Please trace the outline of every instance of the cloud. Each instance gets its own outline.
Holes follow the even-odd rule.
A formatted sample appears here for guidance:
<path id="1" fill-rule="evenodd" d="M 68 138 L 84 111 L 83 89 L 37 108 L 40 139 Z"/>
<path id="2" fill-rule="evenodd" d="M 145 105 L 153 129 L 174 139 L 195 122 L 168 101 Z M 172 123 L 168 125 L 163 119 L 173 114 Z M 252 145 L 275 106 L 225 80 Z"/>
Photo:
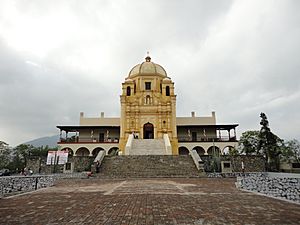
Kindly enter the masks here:
<path id="1" fill-rule="evenodd" d="M 299 97 L 290 97 L 299 95 L 299 87 L 300 83 L 299 72 L 299 53 L 300 45 L 298 40 L 300 33 L 298 28 L 300 19 L 292 1 L 285 2 L 269 1 L 263 3 L 255 1 L 236 1 L 225 16 L 215 24 L 203 43 L 201 50 L 194 54 L 192 68 L 184 79 L 190 79 L 189 88 L 184 92 L 189 100 L 195 96 L 199 97 L 194 103 L 200 102 L 195 107 L 197 111 L 208 111 L 212 109 L 216 109 L 219 122 L 235 121 L 241 124 L 239 129 L 241 132 L 247 129 L 259 129 L 259 113 L 264 110 L 270 117 L 272 125 L 272 120 L 276 121 L 273 128 L 277 133 L 285 138 L 299 138 L 297 132 L 299 128 L 289 129 L 283 129 L 290 126 L 286 120 L 296 120 L 299 109 Z M 183 109 L 188 109 L 191 102 L 183 102 Z"/>
<path id="2" fill-rule="evenodd" d="M 25 56 L 18 53 L 2 45 L 1 47 L 0 60 L 2 66 L 0 68 L 1 79 L 0 90 L 0 112 L 1 124 L 0 135 L 6 137 L 14 143 L 19 143 L 33 138 L 56 133 L 55 126 L 61 123 L 70 124 L 78 124 L 79 112 L 87 109 L 100 115 L 99 105 L 95 104 L 100 101 L 108 109 L 114 107 L 109 100 L 104 96 L 109 96 L 109 88 L 98 81 L 90 79 L 84 79 L 84 74 L 68 73 L 67 71 L 57 70 L 42 64 L 26 60 Z M 9 63 L 4 62 L 8 60 Z"/>
<path id="3" fill-rule="evenodd" d="M 84 111 L 86 115 L 97 116 L 102 110 L 109 116 L 119 116 L 119 95 L 121 91 L 121 84 L 133 66 L 143 61 L 148 50 L 153 61 L 162 65 L 175 83 L 177 98 L 177 115 L 186 117 L 192 111 L 196 111 L 198 116 L 210 114 L 212 110 L 216 110 L 218 123 L 240 123 L 239 133 L 249 129 L 259 129 L 259 112 L 266 112 L 273 131 L 284 139 L 299 138 L 299 125 L 297 121 L 299 109 L 300 59 L 299 1 L 201 1 L 191 0 L 186 2 L 178 1 L 128 1 L 124 0 L 116 1 L 5 1 L 0 2 L 0 138 L 13 145 L 38 137 L 57 133 L 55 126 L 59 124 L 78 124 L 79 111 Z"/>

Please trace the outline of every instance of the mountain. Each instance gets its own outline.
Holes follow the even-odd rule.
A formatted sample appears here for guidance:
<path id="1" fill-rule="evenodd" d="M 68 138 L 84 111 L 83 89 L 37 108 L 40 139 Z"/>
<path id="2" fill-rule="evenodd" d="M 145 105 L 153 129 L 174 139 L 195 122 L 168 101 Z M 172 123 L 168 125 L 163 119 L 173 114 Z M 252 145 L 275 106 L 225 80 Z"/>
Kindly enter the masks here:
<path id="1" fill-rule="evenodd" d="M 55 136 L 43 137 L 39 138 L 29 141 L 23 144 L 29 144 L 34 146 L 35 147 L 39 147 L 48 145 L 50 147 L 55 147 L 57 146 L 57 142 L 59 138 L 59 135 L 53 135 Z"/>

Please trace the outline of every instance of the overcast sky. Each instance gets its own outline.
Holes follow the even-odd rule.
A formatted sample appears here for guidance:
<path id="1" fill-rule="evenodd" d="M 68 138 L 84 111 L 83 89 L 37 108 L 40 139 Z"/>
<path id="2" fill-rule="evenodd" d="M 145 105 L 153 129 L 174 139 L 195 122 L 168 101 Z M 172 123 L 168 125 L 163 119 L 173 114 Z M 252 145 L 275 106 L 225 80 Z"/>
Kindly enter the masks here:
<path id="1" fill-rule="evenodd" d="M 177 116 L 190 116 L 190 111 L 195 111 L 197 116 L 205 116 L 216 110 L 217 123 L 239 123 L 238 135 L 247 130 L 260 130 L 260 112 L 265 112 L 269 120 L 271 129 L 275 134 L 287 140 L 295 138 L 300 139 L 300 1 L 276 0 L 201 1 L 197 0 L 178 1 L 172 0 L 122 0 L 118 1 L 90 0 L 0 0 L 0 139 L 12 146 L 40 137 L 58 134 L 57 125 L 77 125 L 79 121 L 79 112 L 84 111 L 86 116 L 99 116 L 102 110 L 106 116 L 115 117 L 120 115 L 119 96 L 121 92 L 121 84 L 133 66 L 144 61 L 148 50 L 153 62 L 162 65 L 175 83 L 175 91 L 177 95 Z"/>

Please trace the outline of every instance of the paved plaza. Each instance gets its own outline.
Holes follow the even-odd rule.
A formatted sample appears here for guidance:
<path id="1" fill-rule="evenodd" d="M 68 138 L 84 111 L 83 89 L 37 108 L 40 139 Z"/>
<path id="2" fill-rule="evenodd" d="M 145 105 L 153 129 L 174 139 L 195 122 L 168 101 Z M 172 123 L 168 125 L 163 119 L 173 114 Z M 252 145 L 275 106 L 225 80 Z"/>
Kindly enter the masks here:
<path id="1" fill-rule="evenodd" d="M 300 224 L 300 205 L 243 191 L 237 190 L 234 185 L 235 179 L 204 178 L 190 179 L 143 179 L 105 180 L 93 179 L 78 179 L 60 180 L 54 187 L 48 188 L 25 194 L 0 199 L 0 224 L 12 225 L 23 224 L 45 225 L 64 224 L 104 224 L 108 225 L 131 224 L 149 224 L 153 225 L 166 224 L 243 224 Z"/>

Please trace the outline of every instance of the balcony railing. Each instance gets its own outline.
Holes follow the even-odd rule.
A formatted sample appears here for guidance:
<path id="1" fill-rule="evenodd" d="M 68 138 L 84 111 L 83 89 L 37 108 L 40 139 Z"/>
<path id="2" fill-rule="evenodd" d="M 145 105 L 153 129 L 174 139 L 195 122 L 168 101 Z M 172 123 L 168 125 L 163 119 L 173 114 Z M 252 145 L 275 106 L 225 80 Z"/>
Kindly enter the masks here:
<path id="1" fill-rule="evenodd" d="M 98 138 L 84 138 L 78 137 L 80 138 L 76 137 L 78 138 L 70 138 L 64 139 L 66 138 L 61 138 L 58 143 L 119 143 L 119 139 L 117 138 L 109 138 L 102 140 Z"/>
<path id="2" fill-rule="evenodd" d="M 235 136 L 231 137 L 227 136 L 218 137 L 214 136 L 200 137 L 195 138 L 184 136 L 179 136 L 178 138 L 178 142 L 236 142 L 237 140 Z"/>

